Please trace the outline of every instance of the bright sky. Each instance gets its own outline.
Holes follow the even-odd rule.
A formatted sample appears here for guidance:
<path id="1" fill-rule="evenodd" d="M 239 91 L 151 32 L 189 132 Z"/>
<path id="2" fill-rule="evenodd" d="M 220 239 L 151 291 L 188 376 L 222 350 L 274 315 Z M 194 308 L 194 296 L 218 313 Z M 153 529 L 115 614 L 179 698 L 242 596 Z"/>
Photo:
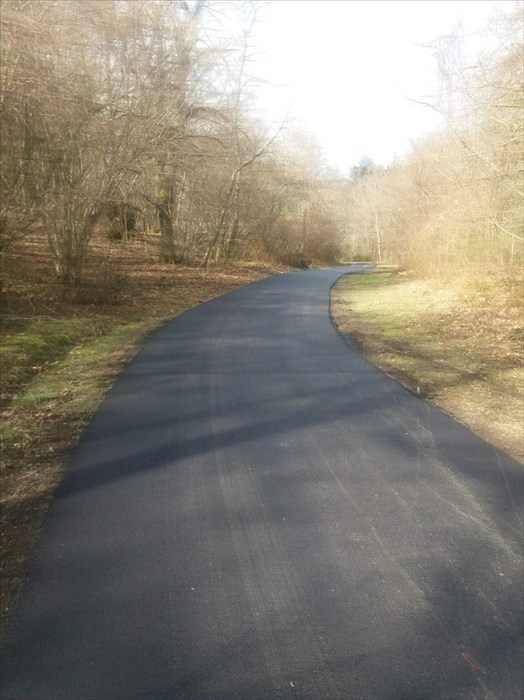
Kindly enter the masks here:
<path id="1" fill-rule="evenodd" d="M 259 104 L 263 106 L 269 119 L 278 121 L 284 117 L 290 107 L 292 115 L 317 136 L 328 162 L 345 173 L 365 155 L 384 165 L 409 150 L 410 142 L 437 127 L 438 117 L 431 109 L 412 104 L 408 98 L 423 99 L 436 90 L 436 63 L 431 50 L 415 45 L 429 42 L 439 35 L 450 33 L 461 18 L 466 34 L 474 34 L 478 46 L 482 43 L 481 31 L 496 6 L 507 4 L 512 0 L 271 0 L 261 13 L 251 43 L 256 56 L 252 64 L 252 72 L 275 85 L 259 89 Z"/>

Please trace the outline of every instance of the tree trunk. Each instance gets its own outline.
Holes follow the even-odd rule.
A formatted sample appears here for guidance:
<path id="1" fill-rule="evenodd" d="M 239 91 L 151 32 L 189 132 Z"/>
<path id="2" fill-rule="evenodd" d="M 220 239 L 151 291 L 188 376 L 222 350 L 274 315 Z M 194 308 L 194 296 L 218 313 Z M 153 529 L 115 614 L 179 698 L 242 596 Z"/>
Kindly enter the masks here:
<path id="1" fill-rule="evenodd" d="M 176 258 L 175 241 L 175 228 L 173 222 L 171 210 L 173 199 L 173 184 L 170 178 L 166 178 L 160 189 L 159 201 L 157 205 L 158 217 L 160 232 L 160 261 L 174 263 Z"/>
<path id="2" fill-rule="evenodd" d="M 379 263 L 382 262 L 381 243 L 380 231 L 378 223 L 378 216 L 376 212 L 375 215 L 375 229 L 377 245 L 377 258 Z"/>
<path id="3" fill-rule="evenodd" d="M 239 171 L 237 171 L 232 175 L 230 186 L 227 193 L 226 198 L 216 230 L 212 240 L 207 250 L 203 263 L 203 267 L 208 267 L 216 251 L 218 245 L 223 237 L 227 222 L 232 194 L 238 177 Z"/>
<path id="4" fill-rule="evenodd" d="M 163 262 L 175 262 L 176 253 L 175 252 L 175 231 L 170 213 L 164 205 L 158 207 L 158 215 L 161 235 L 160 240 L 160 260 Z"/>
<path id="5" fill-rule="evenodd" d="M 235 187 L 234 200 L 234 217 L 230 235 L 226 250 L 226 255 L 227 259 L 231 259 L 234 255 L 238 238 L 239 228 L 239 196 L 240 190 L 239 183 L 238 180 Z"/>

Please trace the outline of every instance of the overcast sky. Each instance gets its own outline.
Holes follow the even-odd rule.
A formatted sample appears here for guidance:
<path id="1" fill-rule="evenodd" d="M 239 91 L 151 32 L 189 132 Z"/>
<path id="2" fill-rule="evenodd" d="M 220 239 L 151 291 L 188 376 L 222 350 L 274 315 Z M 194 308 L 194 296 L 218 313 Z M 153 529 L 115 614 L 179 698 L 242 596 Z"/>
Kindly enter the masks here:
<path id="1" fill-rule="evenodd" d="M 471 46 L 481 46 L 484 40 L 481 31 L 496 6 L 507 4 L 510 0 L 271 0 L 262 11 L 251 42 L 256 55 L 251 71 L 275 85 L 259 90 L 259 102 L 271 120 L 282 119 L 290 106 L 293 115 L 317 136 L 328 162 L 346 173 L 364 154 L 384 165 L 405 153 L 411 142 L 437 126 L 437 115 L 429 109 L 412 104 L 408 98 L 423 99 L 437 89 L 436 64 L 431 51 L 416 45 L 427 43 L 437 36 L 451 32 L 461 18 L 466 33 L 474 37 Z"/>

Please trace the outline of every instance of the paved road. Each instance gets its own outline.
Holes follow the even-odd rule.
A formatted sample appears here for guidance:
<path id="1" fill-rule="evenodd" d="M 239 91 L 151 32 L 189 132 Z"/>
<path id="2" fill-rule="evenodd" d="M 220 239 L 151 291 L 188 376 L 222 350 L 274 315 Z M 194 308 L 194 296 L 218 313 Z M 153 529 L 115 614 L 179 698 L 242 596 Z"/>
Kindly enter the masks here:
<path id="1" fill-rule="evenodd" d="M 49 517 L 42 542 L 30 568 L 30 580 L 16 613 L 3 666 L 3 699 L 251 699 L 296 698 L 311 699 L 520 698 L 522 691 L 522 467 L 364 362 L 335 332 L 328 315 L 329 289 L 342 270 L 283 274 L 228 294 L 178 317 L 153 336 L 116 384 L 83 439 Z"/>

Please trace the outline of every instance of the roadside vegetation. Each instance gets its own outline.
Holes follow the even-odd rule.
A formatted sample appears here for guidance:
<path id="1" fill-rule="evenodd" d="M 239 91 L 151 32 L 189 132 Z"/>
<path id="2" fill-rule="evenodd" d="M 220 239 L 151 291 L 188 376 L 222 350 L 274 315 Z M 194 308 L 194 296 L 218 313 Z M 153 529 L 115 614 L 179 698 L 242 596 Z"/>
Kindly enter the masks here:
<path id="1" fill-rule="evenodd" d="M 422 280 L 379 267 L 376 272 L 341 278 L 332 291 L 332 315 L 340 332 L 354 342 L 369 361 L 394 377 L 416 393 L 431 401 L 470 427 L 474 432 L 520 461 L 524 461 L 524 349 L 522 341 L 522 287 L 511 279 L 503 287 L 499 279 L 487 276 L 482 290 L 477 284 L 450 287 L 433 280 Z"/>

